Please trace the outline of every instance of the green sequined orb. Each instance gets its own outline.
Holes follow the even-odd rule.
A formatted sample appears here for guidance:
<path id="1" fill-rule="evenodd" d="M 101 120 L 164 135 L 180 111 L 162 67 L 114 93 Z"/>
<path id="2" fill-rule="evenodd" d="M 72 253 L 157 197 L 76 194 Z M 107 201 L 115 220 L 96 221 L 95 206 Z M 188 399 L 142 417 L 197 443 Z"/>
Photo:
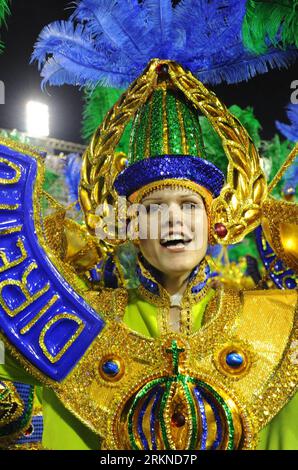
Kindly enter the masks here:
<path id="1" fill-rule="evenodd" d="M 154 91 L 146 103 L 140 109 L 135 118 L 133 123 L 128 158 L 130 164 L 151 157 L 162 155 L 191 155 L 206 158 L 203 140 L 198 113 L 188 105 L 184 98 L 178 93 L 163 87 L 161 87 Z"/>
<path id="2" fill-rule="evenodd" d="M 119 437 L 124 441 L 117 443 L 123 447 L 138 450 L 230 450 L 240 448 L 244 441 L 240 415 L 234 402 L 222 391 L 216 390 L 215 387 L 187 373 L 181 373 L 179 364 L 180 357 L 186 350 L 177 346 L 177 340 L 173 340 L 170 348 L 165 348 L 165 353 L 171 355 L 172 365 L 172 373 L 143 381 L 144 385 L 123 404 L 121 416 L 116 418 L 127 430 Z M 126 433 L 127 439 L 123 437 Z"/>

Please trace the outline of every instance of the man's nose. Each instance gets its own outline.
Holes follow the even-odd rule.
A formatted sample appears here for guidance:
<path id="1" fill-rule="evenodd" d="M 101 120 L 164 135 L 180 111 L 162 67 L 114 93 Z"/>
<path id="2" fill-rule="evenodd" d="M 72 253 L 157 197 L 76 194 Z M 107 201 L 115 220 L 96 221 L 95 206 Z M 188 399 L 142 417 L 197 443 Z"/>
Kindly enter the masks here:
<path id="1" fill-rule="evenodd" d="M 174 202 L 168 205 L 168 218 L 167 222 L 171 228 L 177 225 L 182 226 L 183 222 L 183 217 L 182 210 L 179 204 L 178 204 Z"/>

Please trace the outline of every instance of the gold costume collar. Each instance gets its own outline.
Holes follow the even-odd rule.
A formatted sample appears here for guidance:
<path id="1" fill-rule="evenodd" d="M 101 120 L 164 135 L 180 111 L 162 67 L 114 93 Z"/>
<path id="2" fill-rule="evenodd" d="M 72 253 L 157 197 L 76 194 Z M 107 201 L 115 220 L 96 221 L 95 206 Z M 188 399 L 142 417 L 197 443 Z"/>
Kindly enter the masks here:
<path id="1" fill-rule="evenodd" d="M 146 267 L 141 257 L 138 262 L 140 284 L 138 288 L 138 293 L 141 298 L 158 308 L 158 316 L 159 330 L 162 335 L 170 333 L 168 319 L 171 302 L 171 296 L 162 285 L 160 281 L 156 279 L 151 269 Z M 210 289 L 209 276 L 209 266 L 205 257 L 191 274 L 186 288 L 182 296 L 180 307 L 181 309 L 181 332 L 188 336 L 193 332 L 193 322 L 192 307 L 202 299 Z M 154 286 L 157 292 L 154 292 L 149 286 Z"/>

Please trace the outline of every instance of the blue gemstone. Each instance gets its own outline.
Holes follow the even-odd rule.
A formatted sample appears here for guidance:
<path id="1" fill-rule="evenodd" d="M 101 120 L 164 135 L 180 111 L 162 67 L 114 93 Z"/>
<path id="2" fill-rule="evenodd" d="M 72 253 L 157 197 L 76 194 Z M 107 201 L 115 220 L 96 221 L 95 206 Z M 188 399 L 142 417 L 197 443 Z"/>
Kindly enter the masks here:
<path id="1" fill-rule="evenodd" d="M 285 282 L 286 287 L 289 289 L 295 289 L 297 286 L 297 284 L 294 278 L 287 278 Z"/>
<path id="2" fill-rule="evenodd" d="M 111 376 L 116 376 L 119 372 L 119 366 L 116 362 L 112 361 L 107 361 L 102 365 L 102 369 L 105 374 Z"/>
<path id="3" fill-rule="evenodd" d="M 228 354 L 227 353 L 226 360 L 227 365 L 233 368 L 237 368 L 241 367 L 244 361 L 243 357 L 241 354 L 234 352 L 232 352 Z"/>
<path id="4" fill-rule="evenodd" d="M 277 271 L 279 271 L 283 269 L 282 263 L 280 260 L 275 264 L 274 269 Z"/>

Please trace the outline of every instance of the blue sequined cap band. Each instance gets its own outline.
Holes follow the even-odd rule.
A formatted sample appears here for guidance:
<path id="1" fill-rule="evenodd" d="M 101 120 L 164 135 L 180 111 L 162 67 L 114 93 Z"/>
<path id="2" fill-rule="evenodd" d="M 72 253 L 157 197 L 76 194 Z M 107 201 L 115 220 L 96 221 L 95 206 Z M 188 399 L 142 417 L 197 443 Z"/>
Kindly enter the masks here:
<path id="1" fill-rule="evenodd" d="M 204 187 L 215 197 L 219 196 L 222 187 L 224 183 L 224 175 L 215 165 L 199 157 L 187 155 L 165 155 L 143 159 L 131 165 L 120 173 L 115 181 L 115 186 L 116 190 L 120 196 L 129 196 L 147 184 L 166 179 L 170 179 L 189 180 L 199 185 Z"/>

